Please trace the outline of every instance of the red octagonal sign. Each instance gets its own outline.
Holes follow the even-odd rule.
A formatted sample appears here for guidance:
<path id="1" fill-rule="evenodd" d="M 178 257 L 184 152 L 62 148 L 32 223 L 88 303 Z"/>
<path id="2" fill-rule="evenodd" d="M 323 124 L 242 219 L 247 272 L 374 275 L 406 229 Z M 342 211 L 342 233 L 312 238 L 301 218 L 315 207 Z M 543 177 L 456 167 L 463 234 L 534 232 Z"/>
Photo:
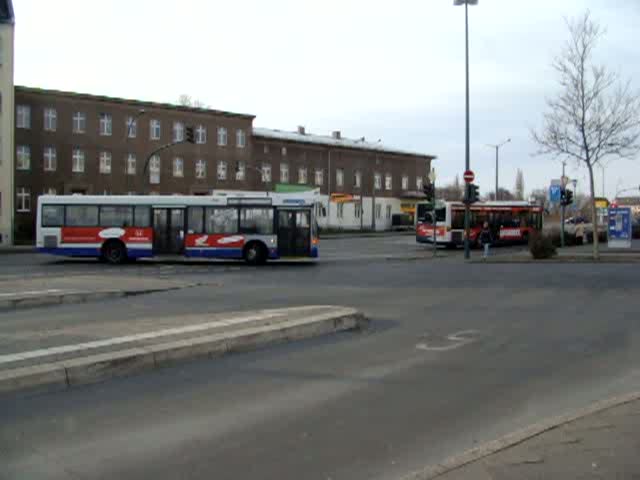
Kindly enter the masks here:
<path id="1" fill-rule="evenodd" d="M 470 170 L 464 171 L 463 178 L 466 183 L 470 183 L 474 181 L 475 177 L 474 172 Z"/>

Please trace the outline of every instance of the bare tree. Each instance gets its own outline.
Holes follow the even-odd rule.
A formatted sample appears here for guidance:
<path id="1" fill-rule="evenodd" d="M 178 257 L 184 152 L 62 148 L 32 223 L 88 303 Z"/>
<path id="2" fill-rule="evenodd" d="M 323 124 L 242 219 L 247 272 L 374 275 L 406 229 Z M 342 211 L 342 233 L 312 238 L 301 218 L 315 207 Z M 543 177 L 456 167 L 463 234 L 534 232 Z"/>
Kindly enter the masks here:
<path id="1" fill-rule="evenodd" d="M 523 173 L 521 169 L 517 169 L 514 192 L 515 198 L 518 200 L 524 200 L 525 192 L 525 186 Z"/>
<path id="2" fill-rule="evenodd" d="M 502 201 L 510 201 L 516 199 L 515 195 L 509 190 L 499 186 L 498 193 L 498 198 Z M 493 190 L 484 196 L 485 200 L 492 201 L 496 200 L 496 194 Z"/>
<path id="3" fill-rule="evenodd" d="M 544 114 L 542 130 L 532 132 L 532 137 L 539 147 L 537 154 L 549 154 L 563 158 L 571 158 L 586 165 L 589 175 L 591 213 L 596 233 L 598 228 L 596 212 L 593 169 L 606 157 L 634 158 L 640 150 L 640 95 L 632 90 L 630 82 L 622 82 L 617 74 L 608 70 L 605 66 L 594 64 L 593 53 L 604 31 L 587 10 L 580 18 L 565 20 L 570 33 L 569 38 L 562 52 L 553 61 L 552 66 L 557 73 L 561 89 L 557 97 L 547 100 L 548 112 Z M 593 254 L 594 260 L 599 258 L 598 235 L 594 235 Z"/>
<path id="4" fill-rule="evenodd" d="M 208 106 L 206 103 L 198 99 L 193 99 L 190 95 L 186 94 L 181 94 L 178 99 L 178 105 L 183 106 L 198 108 L 207 108 Z"/>
<path id="5" fill-rule="evenodd" d="M 463 191 L 459 176 L 460 175 L 456 174 L 452 187 L 455 192 L 457 192 L 459 198 L 462 197 Z"/>

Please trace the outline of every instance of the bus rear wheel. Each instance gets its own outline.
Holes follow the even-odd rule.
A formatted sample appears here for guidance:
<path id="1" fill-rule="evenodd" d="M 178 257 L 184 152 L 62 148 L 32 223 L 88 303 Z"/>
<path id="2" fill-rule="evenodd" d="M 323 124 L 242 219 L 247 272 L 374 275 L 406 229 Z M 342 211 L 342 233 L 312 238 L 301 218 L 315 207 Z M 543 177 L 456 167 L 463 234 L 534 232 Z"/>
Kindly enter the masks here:
<path id="1" fill-rule="evenodd" d="M 243 253 L 243 257 L 248 264 L 253 265 L 258 265 L 266 263 L 267 255 L 266 248 L 262 244 L 258 242 L 250 242 L 245 248 Z"/>
<path id="2" fill-rule="evenodd" d="M 126 247 L 122 242 L 118 241 L 108 241 L 103 247 L 102 252 L 102 256 L 105 261 L 111 264 L 120 264 L 124 263 L 127 259 Z"/>

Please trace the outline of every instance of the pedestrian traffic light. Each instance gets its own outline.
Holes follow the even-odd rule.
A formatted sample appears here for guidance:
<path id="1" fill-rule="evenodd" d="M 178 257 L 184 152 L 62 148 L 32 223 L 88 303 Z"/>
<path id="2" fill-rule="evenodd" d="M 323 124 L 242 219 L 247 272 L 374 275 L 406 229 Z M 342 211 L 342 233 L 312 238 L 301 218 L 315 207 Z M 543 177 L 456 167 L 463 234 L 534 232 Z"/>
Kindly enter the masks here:
<path id="1" fill-rule="evenodd" d="M 187 126 L 186 129 L 186 142 L 191 143 L 195 143 L 194 130 L 195 129 L 191 126 Z"/>
<path id="2" fill-rule="evenodd" d="M 435 200 L 435 191 L 434 186 L 432 183 L 428 183 L 423 185 L 423 191 L 426 197 L 426 201 L 431 201 Z"/>
<path id="3" fill-rule="evenodd" d="M 472 183 L 466 184 L 465 196 L 464 201 L 470 204 L 475 203 L 479 201 L 479 187 Z"/>

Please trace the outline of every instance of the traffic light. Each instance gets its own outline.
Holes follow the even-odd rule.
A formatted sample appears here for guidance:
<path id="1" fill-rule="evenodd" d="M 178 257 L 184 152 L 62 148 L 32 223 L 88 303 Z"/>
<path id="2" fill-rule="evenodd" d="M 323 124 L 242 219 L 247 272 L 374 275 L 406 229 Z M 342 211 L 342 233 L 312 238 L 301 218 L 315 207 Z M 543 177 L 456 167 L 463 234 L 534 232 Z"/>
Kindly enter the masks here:
<path id="1" fill-rule="evenodd" d="M 563 189 L 561 192 L 561 205 L 566 206 L 571 205 L 573 202 L 573 193 L 572 191 L 567 189 Z"/>
<path id="2" fill-rule="evenodd" d="M 466 184 L 465 196 L 464 201 L 470 204 L 475 203 L 479 201 L 479 187 L 472 183 Z"/>
<path id="3" fill-rule="evenodd" d="M 186 129 L 186 142 L 191 143 L 195 143 L 194 130 L 195 129 L 191 126 L 187 126 Z"/>
<path id="4" fill-rule="evenodd" d="M 423 193 L 425 194 L 427 201 L 434 201 L 435 199 L 434 185 L 431 183 L 427 183 L 423 185 Z"/>

